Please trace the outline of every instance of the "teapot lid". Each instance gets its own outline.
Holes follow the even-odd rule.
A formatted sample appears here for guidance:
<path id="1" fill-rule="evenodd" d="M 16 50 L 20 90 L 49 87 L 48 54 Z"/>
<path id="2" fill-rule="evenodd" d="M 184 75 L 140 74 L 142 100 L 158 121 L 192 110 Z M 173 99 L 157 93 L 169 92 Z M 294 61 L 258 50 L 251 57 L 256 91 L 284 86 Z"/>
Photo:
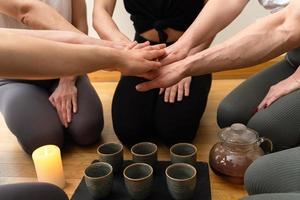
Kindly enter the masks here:
<path id="1" fill-rule="evenodd" d="M 243 145 L 252 144 L 258 141 L 258 133 L 255 131 L 246 127 L 244 124 L 238 123 L 234 123 L 229 127 L 222 129 L 220 133 L 219 132 L 219 137 L 221 140 L 222 141 L 227 143 Z"/>

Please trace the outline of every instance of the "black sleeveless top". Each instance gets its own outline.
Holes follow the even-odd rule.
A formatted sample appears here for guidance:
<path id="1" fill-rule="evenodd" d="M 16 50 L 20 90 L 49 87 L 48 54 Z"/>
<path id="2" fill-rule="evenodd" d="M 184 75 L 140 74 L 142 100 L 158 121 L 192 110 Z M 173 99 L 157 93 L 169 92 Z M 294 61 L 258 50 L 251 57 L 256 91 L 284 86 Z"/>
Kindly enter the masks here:
<path id="1" fill-rule="evenodd" d="M 167 28 L 171 28 L 180 31 L 185 31 L 193 22 L 200 12 L 204 5 L 204 0 L 124 0 L 125 7 L 127 11 L 131 14 L 131 19 L 137 33 L 140 34 L 149 30 L 154 29 L 158 31 L 160 42 L 166 42 L 168 37 L 164 30 Z"/>

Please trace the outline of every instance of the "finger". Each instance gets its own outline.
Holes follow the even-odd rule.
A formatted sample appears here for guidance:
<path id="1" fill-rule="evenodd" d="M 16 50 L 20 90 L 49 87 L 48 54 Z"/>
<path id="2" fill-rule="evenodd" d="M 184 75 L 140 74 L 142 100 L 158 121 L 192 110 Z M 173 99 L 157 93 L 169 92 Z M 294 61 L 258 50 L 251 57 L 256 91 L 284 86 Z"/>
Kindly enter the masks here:
<path id="1" fill-rule="evenodd" d="M 146 50 L 158 50 L 163 49 L 167 46 L 164 44 L 156 44 L 158 45 L 154 45 L 143 48 Z"/>
<path id="2" fill-rule="evenodd" d="M 159 95 L 160 95 L 164 92 L 165 88 L 160 88 Z"/>
<path id="3" fill-rule="evenodd" d="M 72 118 L 72 103 L 71 102 L 73 101 L 69 100 L 68 100 L 66 104 L 67 110 L 66 108 L 67 114 L 67 123 L 70 123 Z"/>
<path id="4" fill-rule="evenodd" d="M 171 88 L 166 88 L 165 90 L 164 101 L 167 103 L 169 101 L 170 91 L 171 93 Z"/>
<path id="5" fill-rule="evenodd" d="M 151 42 L 147 41 L 143 43 L 139 43 L 135 46 L 134 47 L 133 49 L 141 49 L 146 47 L 150 45 L 150 43 Z"/>
<path id="6" fill-rule="evenodd" d="M 164 87 L 163 84 L 162 84 L 159 82 L 160 78 L 159 77 L 155 79 L 154 80 L 145 82 L 137 85 L 136 88 L 137 91 L 141 92 L 145 92 L 155 88 L 159 88 Z"/>
<path id="7" fill-rule="evenodd" d="M 64 126 L 67 128 L 68 127 L 67 118 L 67 109 L 66 105 L 67 107 L 65 100 L 63 100 L 61 106 L 62 104 L 61 109 L 61 113 L 63 121 Z"/>
<path id="8" fill-rule="evenodd" d="M 277 96 L 273 96 L 273 97 L 269 99 L 266 103 L 266 107 L 268 107 L 272 104 L 277 100 L 281 97 L 280 96 L 276 97 Z"/>
<path id="9" fill-rule="evenodd" d="M 178 88 L 176 84 L 175 86 L 171 87 L 171 93 L 170 91 L 169 101 L 170 103 L 174 103 L 175 101 L 176 96 L 177 92 L 177 88 Z"/>
<path id="10" fill-rule="evenodd" d="M 128 45 L 127 46 L 125 49 L 125 50 L 129 50 L 134 48 L 138 43 L 135 41 L 132 42 Z"/>
<path id="11" fill-rule="evenodd" d="M 145 71 L 146 69 L 145 73 L 147 72 L 154 71 L 161 67 L 162 66 L 160 62 L 156 61 L 146 61 L 145 64 Z"/>
<path id="12" fill-rule="evenodd" d="M 77 95 L 73 95 L 72 98 L 72 99 L 73 113 L 77 113 L 78 109 L 77 100 Z"/>
<path id="13" fill-rule="evenodd" d="M 146 54 L 145 58 L 149 60 L 152 60 L 157 59 L 165 55 L 165 50 L 163 49 L 159 49 L 161 50 L 152 50 L 148 52 L 146 52 Z"/>
<path id="14" fill-rule="evenodd" d="M 190 81 L 185 81 L 184 86 L 184 94 L 186 97 L 189 96 L 190 92 Z"/>
<path id="15" fill-rule="evenodd" d="M 178 84 L 177 99 L 177 101 L 182 101 L 183 100 L 184 88 L 183 84 Z"/>
<path id="16" fill-rule="evenodd" d="M 161 62 L 162 66 L 171 64 L 172 63 L 178 61 L 178 59 L 172 54 L 167 55 L 166 57 L 159 61 Z"/>
<path id="17" fill-rule="evenodd" d="M 258 111 L 264 109 L 266 104 L 266 102 L 269 97 L 268 94 L 262 101 L 259 105 L 257 109 Z"/>
<path id="18" fill-rule="evenodd" d="M 63 126 L 65 125 L 64 122 L 62 114 L 62 110 L 61 105 L 60 103 L 56 105 L 57 113 L 61 122 Z"/>

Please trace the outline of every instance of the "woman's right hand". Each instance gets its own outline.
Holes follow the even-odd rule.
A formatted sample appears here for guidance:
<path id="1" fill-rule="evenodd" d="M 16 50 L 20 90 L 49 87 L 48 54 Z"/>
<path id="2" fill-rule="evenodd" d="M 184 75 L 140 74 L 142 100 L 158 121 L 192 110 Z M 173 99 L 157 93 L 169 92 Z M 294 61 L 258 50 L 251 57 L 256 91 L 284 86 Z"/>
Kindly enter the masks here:
<path id="1" fill-rule="evenodd" d="M 165 44 L 162 44 L 151 46 L 150 47 L 147 41 L 146 43 L 138 44 L 130 49 L 127 49 L 124 53 L 122 59 L 122 63 L 121 67 L 118 67 L 118 70 L 121 71 L 122 75 L 129 76 L 133 75 L 135 76 L 142 75 L 150 71 L 155 70 L 161 66 L 161 64 L 158 59 L 164 56 L 165 56 Z"/>

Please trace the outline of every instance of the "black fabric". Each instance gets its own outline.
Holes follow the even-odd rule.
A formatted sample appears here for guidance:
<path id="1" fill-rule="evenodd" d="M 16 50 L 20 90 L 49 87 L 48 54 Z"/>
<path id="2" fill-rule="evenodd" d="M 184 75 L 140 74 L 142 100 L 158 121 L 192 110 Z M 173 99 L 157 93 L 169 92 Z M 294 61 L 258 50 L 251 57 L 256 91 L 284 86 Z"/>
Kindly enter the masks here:
<path id="1" fill-rule="evenodd" d="M 153 190 L 152 195 L 147 200 L 174 200 L 171 196 L 168 191 L 165 175 L 165 168 L 171 164 L 169 161 L 159 161 L 157 166 L 154 170 L 154 177 Z M 211 196 L 210 184 L 209 175 L 208 164 L 203 162 L 197 162 L 196 166 L 197 172 L 197 184 L 195 194 L 193 199 L 210 200 Z M 106 198 L 108 200 L 132 200 L 126 190 L 122 174 L 123 169 L 121 172 L 114 177 L 113 190 L 111 195 Z M 72 197 L 71 200 L 93 200 L 86 187 L 85 181 L 83 177 L 80 183 Z M 124 168 L 133 162 L 131 161 L 124 161 Z"/>
<path id="2" fill-rule="evenodd" d="M 146 81 L 143 78 L 127 76 L 122 76 L 119 82 L 114 95 L 112 105 L 112 118 L 114 130 L 117 136 L 122 143 L 129 147 L 139 142 L 159 140 L 169 146 L 179 142 L 192 142 L 197 133 L 200 121 L 205 109 L 208 95 L 211 85 L 211 74 L 202 76 L 192 77 L 190 89 L 190 94 L 188 97 L 184 97 L 181 102 L 169 103 L 164 102 L 164 94 L 159 95 L 159 89 L 156 89 L 143 93 L 136 91 L 135 86 L 140 83 Z M 143 42 L 146 40 L 139 36 L 135 38 L 139 42 Z"/>
<path id="3" fill-rule="evenodd" d="M 3 200 L 68 200 L 68 198 L 64 191 L 54 185 L 46 183 L 20 183 L 18 184 L 17 184 L 0 185 L 0 199 Z"/>
<path id="4" fill-rule="evenodd" d="M 0 110 L 4 117 L 6 123 L 11 132 L 16 136 L 23 149 L 29 154 L 30 154 L 38 147 L 48 144 L 54 144 L 62 148 L 64 143 L 65 135 L 70 136 L 78 145 L 91 145 L 99 140 L 104 123 L 102 105 L 96 92 L 87 77 L 84 76 L 77 79 L 76 85 L 78 93 L 77 96 L 78 112 L 72 116 L 72 121 L 67 129 L 65 129 L 60 121 L 56 110 L 49 101 L 49 97 L 57 86 L 59 80 L 39 81 L 23 81 L 7 80 L 6 84 L 0 86 Z"/>
<path id="5" fill-rule="evenodd" d="M 204 5 L 204 1 L 200 0 L 124 0 L 125 7 L 127 11 L 131 14 L 131 19 L 135 28 L 136 32 L 140 34 L 146 31 L 153 29 L 157 30 L 160 38 L 160 42 L 166 42 L 168 37 L 164 30 L 167 28 L 172 28 L 179 31 L 185 31 L 192 23 L 200 12 Z"/>

